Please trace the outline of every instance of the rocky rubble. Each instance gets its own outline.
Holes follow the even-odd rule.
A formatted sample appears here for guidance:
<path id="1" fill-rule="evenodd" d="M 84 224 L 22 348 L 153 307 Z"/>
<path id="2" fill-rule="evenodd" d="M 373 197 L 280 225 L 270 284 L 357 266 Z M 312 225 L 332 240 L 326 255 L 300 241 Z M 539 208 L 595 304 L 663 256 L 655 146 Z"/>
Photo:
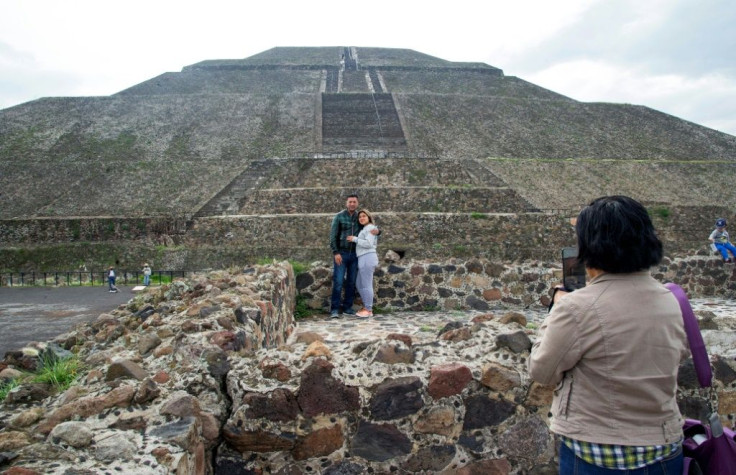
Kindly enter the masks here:
<path id="1" fill-rule="evenodd" d="M 294 277 L 291 265 L 257 266 L 236 272 L 214 272 L 153 289 L 91 323 L 82 325 L 49 343 L 9 353 L 0 367 L 3 372 L 36 369 L 39 351 L 75 352 L 87 369 L 77 384 L 60 394 L 55 394 L 49 385 L 23 384 L 10 392 L 0 414 L 0 463 L 13 465 L 6 473 L 181 473 L 211 473 L 213 451 L 221 442 L 221 426 L 228 419 L 231 405 L 225 382 L 232 361 L 259 348 L 283 345 L 294 328 Z"/>
<path id="2" fill-rule="evenodd" d="M 35 367 L 38 353 L 73 351 L 87 366 L 78 384 L 59 394 L 45 385 L 23 384 L 11 391 L 0 413 L 0 467 L 10 473 L 84 474 L 89 473 L 293 474 L 302 473 L 346 474 L 369 473 L 556 473 L 554 440 L 547 428 L 552 389 L 530 382 L 525 366 L 537 331 L 522 314 L 508 311 L 470 312 L 461 320 L 437 311 L 435 319 L 447 318 L 447 323 L 428 331 L 363 334 L 356 338 L 340 338 L 339 331 L 304 331 L 293 322 L 295 278 L 288 262 L 242 270 L 199 275 L 151 291 L 49 343 L 7 354 L 0 374 Z M 714 355 L 716 394 L 724 424 L 731 426 L 736 407 L 736 370 L 733 359 Z M 696 388 L 691 362 L 681 367 L 679 403 L 687 416 L 697 418 L 707 403 Z M 710 324 L 716 332 L 720 319 L 711 317 Z M 323 328 L 337 327 L 337 321 L 325 321 Z"/>

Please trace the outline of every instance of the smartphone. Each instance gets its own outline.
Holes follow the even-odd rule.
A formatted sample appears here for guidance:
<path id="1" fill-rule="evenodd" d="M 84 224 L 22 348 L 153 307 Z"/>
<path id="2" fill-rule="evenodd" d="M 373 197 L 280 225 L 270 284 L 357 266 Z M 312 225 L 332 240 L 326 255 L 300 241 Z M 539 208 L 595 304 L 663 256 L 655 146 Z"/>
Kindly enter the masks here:
<path id="1" fill-rule="evenodd" d="M 564 247 L 562 251 L 563 277 L 563 285 L 566 291 L 573 291 L 581 288 L 586 285 L 586 274 L 584 265 L 578 260 L 578 251 L 576 247 Z"/>

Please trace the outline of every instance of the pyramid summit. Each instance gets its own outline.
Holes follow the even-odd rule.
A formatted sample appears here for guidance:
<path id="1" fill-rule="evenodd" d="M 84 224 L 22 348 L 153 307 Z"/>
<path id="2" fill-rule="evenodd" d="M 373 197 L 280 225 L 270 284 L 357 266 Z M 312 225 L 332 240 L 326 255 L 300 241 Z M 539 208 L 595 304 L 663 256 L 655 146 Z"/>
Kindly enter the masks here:
<path id="1" fill-rule="evenodd" d="M 679 207 L 703 218 L 684 221 L 700 229 L 714 212 L 728 216 L 736 201 L 732 180 L 736 157 L 736 138 L 640 105 L 580 102 L 510 75 L 497 67 L 481 63 L 452 62 L 407 49 L 356 47 L 277 47 L 244 59 L 208 59 L 158 76 L 107 97 L 44 98 L 0 111 L 0 184 L 5 205 L 0 209 L 0 243 L 7 248 L 23 243 L 32 246 L 91 242 L 98 246 L 124 243 L 137 248 L 127 254 L 142 255 L 151 243 L 166 242 L 199 252 L 212 244 L 228 250 L 216 264 L 227 264 L 235 256 L 290 256 L 295 244 L 305 259 L 324 254 L 322 222 L 311 234 L 293 220 L 326 221 L 342 205 L 345 193 L 359 192 L 365 205 L 397 223 L 388 240 L 398 248 L 433 248 L 431 252 L 509 258 L 552 256 L 543 241 L 513 250 L 477 220 L 460 225 L 451 221 L 472 214 L 534 218 L 561 212 L 566 218 L 591 199 L 604 194 L 622 193 L 671 211 Z M 439 215 L 458 228 L 469 227 L 461 242 L 430 229 L 431 241 L 398 222 L 434 223 Z M 693 235 L 677 241 L 678 250 L 697 245 Z M 214 264 L 208 256 L 190 265 Z M 475 232 L 492 234 L 476 240 Z M 282 237 L 268 235 L 278 229 Z"/>

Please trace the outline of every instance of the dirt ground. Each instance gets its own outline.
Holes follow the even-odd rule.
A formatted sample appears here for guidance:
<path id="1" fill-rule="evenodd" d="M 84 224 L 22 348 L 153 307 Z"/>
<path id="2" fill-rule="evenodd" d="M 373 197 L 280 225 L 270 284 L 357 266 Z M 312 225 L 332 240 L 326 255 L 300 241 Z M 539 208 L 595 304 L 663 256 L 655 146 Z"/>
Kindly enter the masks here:
<path id="1" fill-rule="evenodd" d="M 111 294 L 106 285 L 91 287 L 30 287 L 22 288 L 0 287 L 0 359 L 9 351 L 18 349 L 32 341 L 46 341 L 72 329 L 76 324 L 96 319 L 102 313 L 108 312 L 125 303 L 133 297 L 132 287 L 119 286 L 120 292 Z"/>

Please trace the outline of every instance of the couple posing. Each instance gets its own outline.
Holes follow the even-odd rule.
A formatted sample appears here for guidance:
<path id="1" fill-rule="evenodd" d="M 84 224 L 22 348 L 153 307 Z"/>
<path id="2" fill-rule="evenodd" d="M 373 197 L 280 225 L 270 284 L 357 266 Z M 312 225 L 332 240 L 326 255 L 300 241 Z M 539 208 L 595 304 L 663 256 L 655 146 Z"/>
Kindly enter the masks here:
<path id="1" fill-rule="evenodd" d="M 337 214 L 333 219 L 330 232 L 330 245 L 333 255 L 333 275 L 330 318 L 339 318 L 340 313 L 362 317 L 372 317 L 373 291 L 373 274 L 378 262 L 376 249 L 377 245 L 377 237 L 381 231 L 374 225 L 371 213 L 364 209 L 358 211 L 358 195 L 352 194 L 347 197 L 346 209 Z M 356 286 L 365 307 L 356 313 L 353 308 Z M 345 295 L 342 299 L 343 288 Z"/>

